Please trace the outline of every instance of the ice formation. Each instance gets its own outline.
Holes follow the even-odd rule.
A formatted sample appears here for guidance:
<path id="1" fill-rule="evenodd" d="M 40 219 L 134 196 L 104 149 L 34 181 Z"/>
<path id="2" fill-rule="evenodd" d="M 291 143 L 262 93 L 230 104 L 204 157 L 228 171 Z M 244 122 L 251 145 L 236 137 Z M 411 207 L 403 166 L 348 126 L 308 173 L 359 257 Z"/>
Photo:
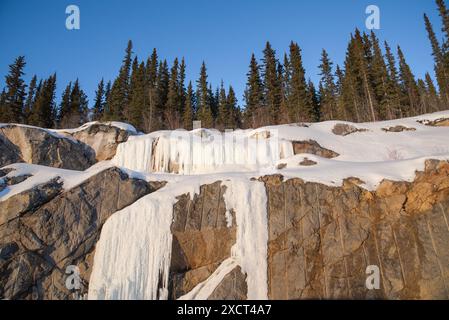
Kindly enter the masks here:
<path id="1" fill-rule="evenodd" d="M 125 299 L 129 300 L 140 299 L 168 299 L 168 274 L 171 256 L 172 237 L 170 227 L 172 220 L 172 209 L 175 199 L 164 193 L 154 193 L 142 198 L 130 206 L 116 213 L 108 219 L 103 227 L 100 239 L 97 244 L 93 269 L 90 280 L 88 299 L 110 300 Z"/>

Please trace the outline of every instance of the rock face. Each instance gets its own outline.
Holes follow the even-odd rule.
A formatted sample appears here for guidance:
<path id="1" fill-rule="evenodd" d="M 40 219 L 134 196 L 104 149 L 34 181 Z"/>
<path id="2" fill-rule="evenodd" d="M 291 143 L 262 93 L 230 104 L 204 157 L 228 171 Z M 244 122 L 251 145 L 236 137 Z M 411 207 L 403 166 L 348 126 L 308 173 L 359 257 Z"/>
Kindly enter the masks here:
<path id="1" fill-rule="evenodd" d="M 82 295 L 86 293 L 91 269 L 94 250 L 103 224 L 110 215 L 134 202 L 141 197 L 161 187 L 164 183 L 148 183 L 142 180 L 130 178 L 118 168 L 110 168 L 90 178 L 80 185 L 64 193 L 56 180 L 11 198 L 14 205 L 0 201 L 2 216 L 9 217 L 0 224 L 0 298 L 17 299 L 73 299 L 72 292 L 66 287 L 66 271 L 74 272 L 69 266 L 78 266 L 82 283 L 77 293 Z"/>
<path id="2" fill-rule="evenodd" d="M 299 179 L 283 181 L 282 176 L 269 176 L 262 178 L 266 185 L 268 201 L 269 237 L 268 268 L 269 299 L 449 299 L 449 293 L 449 166 L 449 162 L 427 161 L 425 172 L 418 173 L 414 183 L 384 181 L 375 192 L 370 192 L 347 180 L 342 187 L 330 187 L 315 183 L 307 183 Z M 367 276 L 366 270 L 372 264 L 380 269 L 380 290 L 368 290 L 365 285 Z"/>
<path id="3" fill-rule="evenodd" d="M 0 163 L 0 167 L 10 164 L 19 162 L 23 162 L 42 165 L 59 168 L 77 170 L 84 170 L 95 163 L 94 151 L 86 145 L 75 140 L 59 137 L 43 129 L 32 127 L 13 125 L 8 125 L 0 128 Z"/>
<path id="4" fill-rule="evenodd" d="M 227 274 L 221 282 L 209 296 L 209 300 L 246 300 L 247 298 L 246 294 L 247 290 L 246 277 L 242 272 L 240 267 L 235 267 L 231 272 Z"/>
<path id="5" fill-rule="evenodd" d="M 18 147 L 13 144 L 4 136 L 0 133 L 0 167 L 6 166 L 14 163 L 23 162 L 23 161 L 20 156 L 20 152 L 18 148 Z"/>
<path id="6" fill-rule="evenodd" d="M 99 123 L 88 126 L 86 129 L 78 131 L 72 134 L 73 137 L 89 146 L 93 149 L 95 153 L 95 157 L 97 161 L 109 160 L 113 158 L 116 152 L 117 146 L 121 143 L 127 141 L 129 136 L 129 132 L 113 126 L 105 124 Z"/>
<path id="7" fill-rule="evenodd" d="M 222 261 L 230 256 L 231 248 L 236 242 L 236 225 L 228 226 L 226 215 L 226 209 L 223 197 L 226 188 L 219 181 L 212 184 L 201 186 L 199 195 L 195 195 L 192 201 L 189 195 L 181 195 L 174 207 L 173 215 L 174 219 L 171 229 L 173 234 L 172 255 L 172 261 L 170 269 L 170 297 L 176 299 L 192 290 L 196 285 L 205 280 L 212 274 Z M 214 296 L 224 299 L 229 298 L 238 293 L 222 291 Z M 234 222 L 236 217 L 231 213 Z"/>

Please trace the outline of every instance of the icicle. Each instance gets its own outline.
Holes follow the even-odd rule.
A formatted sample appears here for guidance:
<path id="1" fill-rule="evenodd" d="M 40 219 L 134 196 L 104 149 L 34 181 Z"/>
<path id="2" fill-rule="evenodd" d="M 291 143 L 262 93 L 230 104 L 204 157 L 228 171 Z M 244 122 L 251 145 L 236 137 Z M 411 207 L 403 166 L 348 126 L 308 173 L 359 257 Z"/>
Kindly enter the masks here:
<path id="1" fill-rule="evenodd" d="M 200 129 L 191 132 L 180 130 L 159 132 L 144 136 L 134 137 L 128 141 L 119 145 L 112 163 L 137 171 L 187 174 L 199 174 L 232 171 L 250 171 L 272 166 L 281 158 L 293 155 L 292 142 L 280 140 L 276 130 L 272 130 L 268 137 L 250 135 L 239 132 L 229 132 L 221 133 L 215 130 Z"/>

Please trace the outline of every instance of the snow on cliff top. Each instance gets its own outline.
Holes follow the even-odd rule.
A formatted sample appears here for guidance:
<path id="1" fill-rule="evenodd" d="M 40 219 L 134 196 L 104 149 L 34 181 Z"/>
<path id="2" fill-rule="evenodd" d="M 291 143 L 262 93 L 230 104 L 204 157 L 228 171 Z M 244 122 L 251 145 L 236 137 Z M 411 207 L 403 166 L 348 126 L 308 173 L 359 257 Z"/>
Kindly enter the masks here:
<path id="1" fill-rule="evenodd" d="M 330 121 L 318 123 L 294 124 L 264 127 L 253 130 L 238 130 L 223 134 L 216 130 L 198 129 L 190 132 L 181 130 L 154 132 L 150 134 L 130 137 L 128 141 L 119 145 L 116 156 L 111 160 L 115 165 L 140 172 L 155 173 L 176 173 L 180 175 L 208 175 L 231 176 L 236 173 L 253 177 L 270 174 L 279 173 L 287 177 L 298 177 L 308 181 L 320 182 L 330 185 L 340 185 L 345 178 L 358 177 L 365 182 L 364 187 L 371 189 L 376 187 L 382 179 L 403 180 L 413 180 L 416 170 L 423 170 L 425 159 L 449 159 L 449 127 L 435 127 L 424 125 L 425 122 L 449 118 L 449 110 L 410 118 L 370 123 L 352 123 L 341 121 Z M 295 143 L 307 142 L 313 140 L 322 147 L 338 154 L 334 159 L 328 159 L 313 155 L 301 154 L 295 147 Z M 349 125 L 354 132 L 346 135 L 340 135 L 333 132 L 335 125 Z M 307 167 L 300 164 L 307 157 L 317 163 Z"/>
<path id="2" fill-rule="evenodd" d="M 51 129 L 51 131 L 55 132 L 72 134 L 86 129 L 93 125 L 97 124 L 101 124 L 118 128 L 122 130 L 127 131 L 131 134 L 135 135 L 138 134 L 138 133 L 135 127 L 130 124 L 119 122 L 113 121 L 107 122 L 91 121 L 93 122 L 88 122 L 77 128 L 69 129 Z"/>

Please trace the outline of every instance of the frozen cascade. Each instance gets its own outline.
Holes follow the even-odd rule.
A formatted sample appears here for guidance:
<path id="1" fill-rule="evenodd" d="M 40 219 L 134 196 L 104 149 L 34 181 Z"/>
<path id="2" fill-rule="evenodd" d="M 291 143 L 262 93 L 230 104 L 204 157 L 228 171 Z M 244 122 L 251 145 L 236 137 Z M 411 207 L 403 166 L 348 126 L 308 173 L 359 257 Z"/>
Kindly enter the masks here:
<path id="1" fill-rule="evenodd" d="M 232 247 L 231 257 L 225 260 L 209 278 L 196 286 L 193 290 L 179 299 L 185 300 L 198 299 L 207 299 L 214 290 L 220 283 L 222 279 L 238 265 L 247 276 L 246 280 L 248 289 L 247 296 L 248 300 L 263 300 L 268 299 L 268 281 L 267 250 L 268 245 L 267 202 L 265 185 L 261 182 L 238 179 L 224 182 L 227 188 L 224 196 L 227 210 L 233 209 L 236 215 L 237 231 L 237 237 L 236 244 Z"/>
<path id="2" fill-rule="evenodd" d="M 135 171 L 156 172 L 172 172 L 182 174 L 195 174 L 216 172 L 257 170 L 262 167 L 273 166 L 279 159 L 293 156 L 293 148 L 290 141 L 279 139 L 273 132 L 270 137 L 260 137 L 240 132 L 221 133 L 215 130 L 199 129 L 190 132 L 181 130 L 156 132 L 145 136 L 132 137 L 126 142 L 119 145 L 112 163 Z"/>
<path id="3" fill-rule="evenodd" d="M 152 172 L 152 153 L 153 143 L 154 139 L 149 136 L 133 136 L 128 139 L 128 141 L 118 145 L 115 157 L 112 159 L 112 163 L 120 167 L 124 167 L 135 171 Z"/>
<path id="4" fill-rule="evenodd" d="M 168 275 L 171 256 L 172 235 L 170 229 L 172 221 L 172 210 L 175 198 L 163 192 L 158 192 L 143 197 L 130 206 L 116 213 L 108 219 L 103 227 L 100 239 L 97 244 L 92 274 L 90 280 L 88 298 L 101 300 L 106 299 L 168 299 Z"/>

